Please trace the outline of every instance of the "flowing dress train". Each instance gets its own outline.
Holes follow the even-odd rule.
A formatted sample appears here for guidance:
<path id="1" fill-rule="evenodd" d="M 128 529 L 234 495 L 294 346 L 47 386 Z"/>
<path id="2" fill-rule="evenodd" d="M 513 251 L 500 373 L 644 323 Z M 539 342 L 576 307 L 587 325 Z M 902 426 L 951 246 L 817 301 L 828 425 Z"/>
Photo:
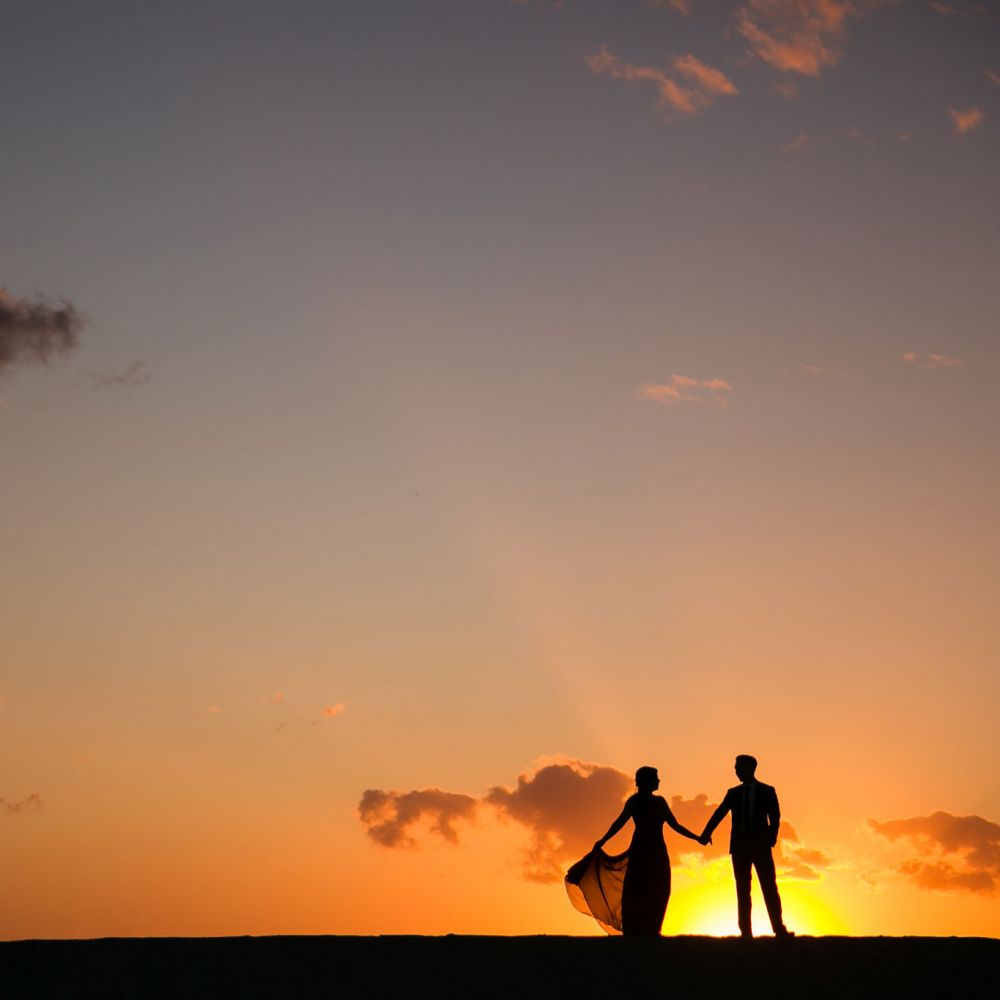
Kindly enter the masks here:
<path id="1" fill-rule="evenodd" d="M 670 811 L 666 801 L 661 796 L 636 794 L 626 803 L 635 828 L 628 852 L 612 856 L 597 848 L 571 867 L 566 876 L 566 888 L 572 903 L 579 910 L 593 917 L 610 934 L 655 935 L 660 933 L 670 893 L 670 864 L 662 829 Z"/>

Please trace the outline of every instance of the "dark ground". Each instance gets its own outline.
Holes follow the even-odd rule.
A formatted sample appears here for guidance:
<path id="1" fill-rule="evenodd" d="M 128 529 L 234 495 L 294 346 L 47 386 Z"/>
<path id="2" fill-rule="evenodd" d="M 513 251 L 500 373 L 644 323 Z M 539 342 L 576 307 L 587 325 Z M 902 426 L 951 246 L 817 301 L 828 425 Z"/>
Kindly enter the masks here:
<path id="1" fill-rule="evenodd" d="M 307 997 L 559 998 L 716 997 L 738 1000 L 757 998 L 1000 997 L 1000 940 L 977 938 L 801 938 L 785 943 L 762 937 L 747 945 L 737 939 L 690 937 L 651 939 L 540 937 L 316 937 L 105 939 L 82 941 L 28 941 L 0 943 L 0 997 L 6 1000 L 21 998 L 210 998 Z"/>

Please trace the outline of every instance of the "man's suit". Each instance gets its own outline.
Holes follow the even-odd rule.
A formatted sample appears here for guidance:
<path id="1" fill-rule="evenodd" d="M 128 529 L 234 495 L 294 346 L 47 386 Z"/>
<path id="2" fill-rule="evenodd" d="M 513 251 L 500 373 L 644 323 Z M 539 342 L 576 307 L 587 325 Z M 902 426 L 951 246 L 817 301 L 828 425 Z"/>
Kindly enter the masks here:
<path id="1" fill-rule="evenodd" d="M 755 780 L 729 789 L 723 800 L 706 825 L 704 835 L 708 837 L 728 812 L 732 814 L 732 822 L 729 851 L 731 855 L 737 892 L 738 922 L 741 934 L 748 936 L 752 935 L 751 920 L 751 869 L 755 868 L 774 933 L 779 936 L 787 933 L 783 923 L 780 897 L 778 892 L 772 850 L 777 841 L 781 813 L 774 787 Z"/>

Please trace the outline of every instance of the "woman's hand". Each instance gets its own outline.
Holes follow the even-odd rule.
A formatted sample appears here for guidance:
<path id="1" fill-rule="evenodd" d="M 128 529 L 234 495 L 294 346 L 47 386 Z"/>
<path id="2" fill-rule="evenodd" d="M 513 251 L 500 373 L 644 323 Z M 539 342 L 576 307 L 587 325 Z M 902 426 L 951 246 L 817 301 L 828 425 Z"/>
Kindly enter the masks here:
<path id="1" fill-rule="evenodd" d="M 605 840 L 599 840 L 594 843 L 592 851 L 595 852 L 602 850 L 605 843 Z"/>

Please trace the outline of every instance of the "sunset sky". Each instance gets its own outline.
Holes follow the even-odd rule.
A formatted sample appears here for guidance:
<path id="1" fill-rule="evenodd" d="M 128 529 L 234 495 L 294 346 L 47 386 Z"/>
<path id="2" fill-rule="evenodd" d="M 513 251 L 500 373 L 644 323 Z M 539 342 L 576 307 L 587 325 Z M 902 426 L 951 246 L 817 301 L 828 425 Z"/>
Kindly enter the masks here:
<path id="1" fill-rule="evenodd" d="M 1000 2 L 996 0 L 182 0 L 2 1 L 0 209 L 0 884 L 0 938 L 309 933 L 601 934 L 567 899 L 560 876 L 609 826 L 639 765 L 656 765 L 680 819 L 698 828 L 732 783 L 735 753 L 755 753 L 783 808 L 779 877 L 788 926 L 802 934 L 1000 934 L 1000 632 L 997 609 L 1000 556 Z M 674 885 L 664 933 L 737 933 L 726 821 L 709 850 L 671 839 Z"/>

